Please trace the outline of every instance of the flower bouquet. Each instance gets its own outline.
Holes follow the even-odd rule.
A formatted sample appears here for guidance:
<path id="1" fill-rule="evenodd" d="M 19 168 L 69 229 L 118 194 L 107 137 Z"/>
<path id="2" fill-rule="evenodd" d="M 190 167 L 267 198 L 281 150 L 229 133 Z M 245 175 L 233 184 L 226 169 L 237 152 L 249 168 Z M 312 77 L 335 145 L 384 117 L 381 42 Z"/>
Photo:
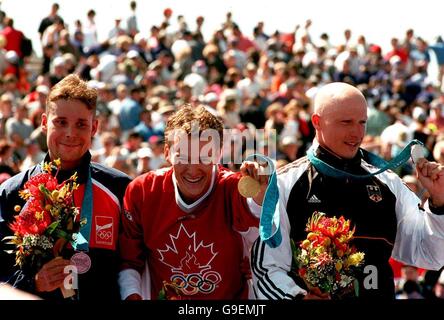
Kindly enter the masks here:
<path id="1" fill-rule="evenodd" d="M 358 288 L 356 276 L 364 262 L 364 253 L 357 251 L 355 247 L 350 244 L 356 229 L 351 229 L 350 220 L 346 220 L 342 215 L 340 218 L 332 217 L 334 218 L 326 217 L 324 213 L 319 212 L 315 212 L 308 221 L 306 228 L 308 234 L 306 239 L 302 241 L 298 248 L 292 241 L 293 257 L 294 261 L 297 268 L 296 272 L 304 281 L 309 289 L 319 288 L 322 293 L 328 293 L 332 299 L 340 299 L 346 295 L 350 295 L 359 296 Z"/>
<path id="2" fill-rule="evenodd" d="M 181 292 L 180 289 L 180 285 L 176 282 L 179 282 L 177 280 L 171 282 L 163 281 L 163 286 L 158 295 L 158 300 L 182 300 Z"/>
<path id="3" fill-rule="evenodd" d="M 78 208 L 74 206 L 73 193 L 78 187 L 76 173 L 68 179 L 59 184 L 57 180 L 57 175 L 60 169 L 61 162 L 57 159 L 49 163 L 44 163 L 42 172 L 30 178 L 25 184 L 23 190 L 19 191 L 19 196 L 26 202 L 23 208 L 17 205 L 13 209 L 19 213 L 10 227 L 15 235 L 4 238 L 16 247 L 13 251 L 8 249 L 8 253 L 15 254 L 16 265 L 32 274 L 37 273 L 45 263 L 56 257 L 61 256 L 65 247 L 74 237 L 79 228 L 80 224 L 76 219 L 79 212 Z M 70 294 L 62 291 L 65 294 Z"/>

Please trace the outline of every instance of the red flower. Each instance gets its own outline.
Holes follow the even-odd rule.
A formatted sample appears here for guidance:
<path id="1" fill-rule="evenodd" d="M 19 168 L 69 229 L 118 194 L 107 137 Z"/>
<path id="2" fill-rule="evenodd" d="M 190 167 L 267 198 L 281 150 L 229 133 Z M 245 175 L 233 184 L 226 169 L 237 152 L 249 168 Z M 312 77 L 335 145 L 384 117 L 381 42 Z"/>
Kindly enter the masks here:
<path id="1" fill-rule="evenodd" d="M 72 193 L 79 187 L 76 183 L 77 175 L 75 174 L 67 180 L 58 185 L 57 176 L 60 166 L 60 160 L 54 160 L 54 163 L 45 163 L 43 166 L 43 172 L 31 177 L 24 185 L 23 190 L 19 191 L 19 196 L 27 202 L 22 209 L 18 205 L 13 209 L 17 212 L 21 211 L 15 218 L 14 222 L 9 226 L 14 233 L 14 236 L 8 237 L 12 243 L 16 245 L 16 265 L 23 267 L 28 264 L 31 267 L 40 268 L 43 261 L 56 254 L 51 249 L 56 242 L 62 239 L 67 243 L 72 239 L 72 235 L 79 229 L 79 222 L 75 220 L 79 210 L 74 206 Z M 51 173 L 55 164 L 58 167 L 54 177 Z M 27 259 L 30 255 L 33 259 Z M 64 248 L 61 248 L 58 253 Z M 47 228 L 51 225 L 50 229 Z"/>
<path id="2" fill-rule="evenodd" d="M 317 287 L 322 293 L 329 293 L 331 297 L 340 298 L 342 293 L 344 293 L 356 277 L 357 268 L 351 268 L 348 260 L 351 254 L 357 252 L 357 249 L 351 245 L 355 229 L 350 230 L 351 223 L 342 216 L 340 218 L 332 217 L 326 217 L 324 213 L 318 212 L 314 212 L 312 216 L 308 221 L 306 228 L 308 233 L 306 239 L 302 241 L 297 249 L 292 241 L 293 256 L 297 273 L 306 283 L 308 287 Z M 360 260 L 365 255 L 360 252 Z"/>
<path id="3" fill-rule="evenodd" d="M 41 235 L 45 232 L 47 228 L 52 222 L 51 216 L 48 212 L 44 210 L 33 200 L 29 204 L 19 215 L 15 217 L 15 220 L 11 226 L 11 229 L 16 233 L 22 237 L 27 234 L 36 234 Z"/>

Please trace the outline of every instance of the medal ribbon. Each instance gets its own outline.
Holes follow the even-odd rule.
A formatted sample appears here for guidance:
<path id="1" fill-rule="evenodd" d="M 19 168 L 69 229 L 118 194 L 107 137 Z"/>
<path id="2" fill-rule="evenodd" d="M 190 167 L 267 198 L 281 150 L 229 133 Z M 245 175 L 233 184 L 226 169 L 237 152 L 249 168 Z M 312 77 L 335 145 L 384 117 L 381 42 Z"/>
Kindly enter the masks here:
<path id="1" fill-rule="evenodd" d="M 423 143 L 415 139 L 410 142 L 397 156 L 388 162 L 378 156 L 363 149 L 360 149 L 361 154 L 363 159 L 370 164 L 380 169 L 373 173 L 362 175 L 356 175 L 336 168 L 316 157 L 313 145 L 307 152 L 307 156 L 309 160 L 319 172 L 327 176 L 337 178 L 344 178 L 363 179 L 375 176 L 387 170 L 396 168 L 407 162 L 410 158 L 411 154 L 411 150 L 414 145 L 419 145 L 424 146 Z"/>
<path id="2" fill-rule="evenodd" d="M 82 223 L 80 229 L 77 234 L 77 238 L 72 243 L 74 250 L 78 251 L 82 251 L 89 252 L 89 244 L 91 231 L 92 221 L 93 198 L 92 191 L 92 185 L 91 170 L 89 166 L 88 172 L 82 204 L 81 211 L 81 216 L 80 221 L 86 221 L 82 226 Z"/>
<path id="3" fill-rule="evenodd" d="M 282 240 L 280 229 L 280 221 L 279 212 L 275 210 L 279 199 L 279 192 L 277 184 L 277 176 L 274 163 L 270 158 L 260 154 L 254 154 L 249 156 L 244 160 L 249 161 L 254 161 L 258 159 L 262 161 L 267 162 L 270 174 L 268 184 L 262 205 L 259 229 L 259 234 L 262 241 L 272 248 L 279 246 Z M 273 232 L 273 222 L 275 227 Z"/>

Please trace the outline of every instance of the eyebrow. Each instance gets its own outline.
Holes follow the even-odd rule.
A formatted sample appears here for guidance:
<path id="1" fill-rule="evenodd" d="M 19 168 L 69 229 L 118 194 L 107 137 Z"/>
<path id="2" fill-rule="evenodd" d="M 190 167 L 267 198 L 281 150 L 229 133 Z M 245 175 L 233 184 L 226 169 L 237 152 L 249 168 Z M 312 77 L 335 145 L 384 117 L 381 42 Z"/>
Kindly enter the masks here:
<path id="1" fill-rule="evenodd" d="M 57 116 L 53 119 L 56 120 L 65 120 L 68 118 L 66 117 L 61 116 Z M 88 122 L 88 119 L 82 118 L 78 118 L 80 119 L 76 119 L 76 121 L 83 122 Z"/>

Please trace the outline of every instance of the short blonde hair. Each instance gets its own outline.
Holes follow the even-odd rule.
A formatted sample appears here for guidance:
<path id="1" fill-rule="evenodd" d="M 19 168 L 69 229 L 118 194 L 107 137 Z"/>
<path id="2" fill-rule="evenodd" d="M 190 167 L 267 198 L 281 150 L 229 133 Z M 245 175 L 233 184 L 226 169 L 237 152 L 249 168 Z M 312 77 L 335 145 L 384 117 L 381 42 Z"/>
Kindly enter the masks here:
<path id="1" fill-rule="evenodd" d="M 196 122 L 199 126 L 199 132 L 209 129 L 217 130 L 220 140 L 220 144 L 222 147 L 223 139 L 223 124 L 220 119 L 213 115 L 202 106 L 199 106 L 194 108 L 187 104 L 186 104 L 169 118 L 165 130 L 165 141 L 169 144 L 173 141 L 170 141 L 169 136 L 175 130 L 181 130 L 185 131 L 190 136 L 192 129 L 192 123 Z"/>
<path id="2" fill-rule="evenodd" d="M 87 83 L 79 78 L 77 75 L 72 74 L 65 77 L 52 88 L 48 96 L 46 106 L 46 113 L 49 113 L 53 103 L 59 100 L 78 100 L 87 106 L 88 110 L 93 110 L 95 115 L 97 99 L 97 92 L 95 89 L 88 87 Z"/>

